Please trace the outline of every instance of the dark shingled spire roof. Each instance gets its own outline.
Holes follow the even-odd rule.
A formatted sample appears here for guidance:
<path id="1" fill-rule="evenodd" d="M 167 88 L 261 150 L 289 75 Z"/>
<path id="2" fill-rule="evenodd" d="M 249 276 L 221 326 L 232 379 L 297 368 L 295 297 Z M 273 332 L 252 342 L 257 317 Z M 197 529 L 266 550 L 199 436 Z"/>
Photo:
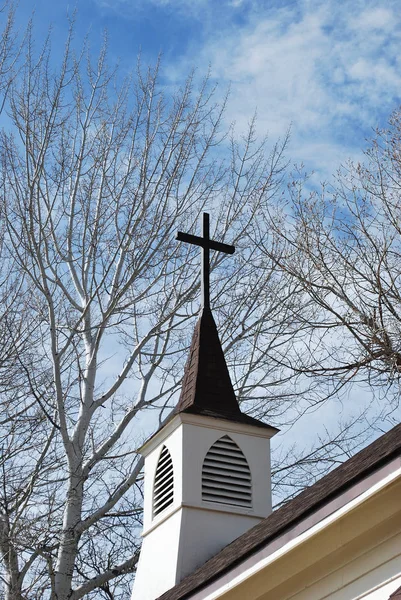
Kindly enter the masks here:
<path id="1" fill-rule="evenodd" d="M 205 307 L 196 325 L 185 370 L 181 394 L 174 414 L 185 412 L 215 417 L 246 424 L 274 429 L 270 426 L 241 412 L 233 388 L 214 319 L 210 309 Z"/>

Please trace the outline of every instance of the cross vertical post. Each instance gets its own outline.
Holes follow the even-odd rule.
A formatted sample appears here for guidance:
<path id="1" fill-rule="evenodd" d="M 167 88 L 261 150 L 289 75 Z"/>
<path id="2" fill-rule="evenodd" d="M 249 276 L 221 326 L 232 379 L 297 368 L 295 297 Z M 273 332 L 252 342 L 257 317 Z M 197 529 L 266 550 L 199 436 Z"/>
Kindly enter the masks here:
<path id="1" fill-rule="evenodd" d="M 204 244 L 202 248 L 202 290 L 203 308 L 210 308 L 210 238 L 210 228 L 209 213 L 203 213 L 203 236 Z"/>
<path id="2" fill-rule="evenodd" d="M 230 245 L 214 241 L 210 239 L 210 228 L 209 213 L 203 213 L 202 224 L 202 231 L 203 237 L 196 236 L 179 231 L 176 238 L 177 240 L 199 246 L 202 248 L 202 265 L 201 272 L 202 294 L 202 303 L 204 308 L 210 309 L 210 250 L 219 251 L 228 254 L 233 254 L 235 251 L 235 247 Z"/>

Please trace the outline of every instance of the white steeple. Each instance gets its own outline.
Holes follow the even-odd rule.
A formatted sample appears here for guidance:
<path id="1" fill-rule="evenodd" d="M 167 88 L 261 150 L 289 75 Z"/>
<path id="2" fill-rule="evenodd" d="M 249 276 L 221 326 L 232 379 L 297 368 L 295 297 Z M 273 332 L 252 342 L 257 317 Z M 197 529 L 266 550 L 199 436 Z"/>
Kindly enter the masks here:
<path id="1" fill-rule="evenodd" d="M 143 543 L 131 600 L 155 600 L 236 538 L 271 513 L 270 439 L 278 430 L 241 413 L 234 393 L 211 311 L 206 306 L 196 326 L 184 377 L 181 395 L 173 418 L 139 449 L 145 458 L 145 486 Z"/>

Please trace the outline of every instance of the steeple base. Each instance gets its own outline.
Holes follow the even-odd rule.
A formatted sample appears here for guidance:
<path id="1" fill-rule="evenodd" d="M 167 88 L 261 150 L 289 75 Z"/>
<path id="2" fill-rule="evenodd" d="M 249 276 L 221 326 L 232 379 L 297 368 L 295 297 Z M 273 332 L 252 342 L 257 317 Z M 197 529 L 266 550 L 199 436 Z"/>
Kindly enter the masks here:
<path id="1" fill-rule="evenodd" d="M 143 543 L 131 600 L 155 600 L 166 591 L 171 588 L 217 553 L 225 546 L 248 530 L 259 522 L 261 518 L 249 515 L 240 515 L 222 511 L 191 507 L 182 507 L 154 529 L 144 536 Z"/>

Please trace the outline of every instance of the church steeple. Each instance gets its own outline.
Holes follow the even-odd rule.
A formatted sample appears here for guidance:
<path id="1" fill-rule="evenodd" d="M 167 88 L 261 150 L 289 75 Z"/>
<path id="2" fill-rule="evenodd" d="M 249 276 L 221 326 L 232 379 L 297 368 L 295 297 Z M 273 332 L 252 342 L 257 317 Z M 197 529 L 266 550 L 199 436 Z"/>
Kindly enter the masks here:
<path id="1" fill-rule="evenodd" d="M 235 395 L 213 316 L 210 308 L 204 308 L 200 317 L 195 327 L 184 376 L 181 392 L 177 406 L 177 412 L 196 412 L 200 414 L 211 411 L 229 417 L 238 415 L 240 411 Z"/>
<path id="2" fill-rule="evenodd" d="M 225 546 L 271 513 L 270 457 L 270 438 L 279 430 L 242 413 L 237 401 L 210 306 L 209 279 L 209 249 L 233 254 L 235 248 L 209 239 L 209 215 L 203 214 L 203 238 L 179 232 L 177 239 L 202 246 L 202 281 L 203 309 L 194 331 L 180 396 L 172 418 L 141 447 L 140 451 L 145 458 L 144 493 L 144 520 L 143 543 L 131 600 L 154 600 Z"/>

